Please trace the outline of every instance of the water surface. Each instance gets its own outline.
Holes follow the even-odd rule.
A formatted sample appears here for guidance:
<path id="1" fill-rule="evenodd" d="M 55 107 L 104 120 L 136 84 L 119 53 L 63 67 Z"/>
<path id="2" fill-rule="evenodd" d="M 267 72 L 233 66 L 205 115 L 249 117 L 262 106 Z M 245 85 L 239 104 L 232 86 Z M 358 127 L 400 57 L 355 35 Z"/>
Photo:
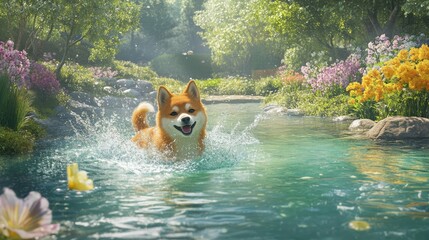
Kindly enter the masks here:
<path id="1" fill-rule="evenodd" d="M 129 141 L 133 133 L 129 119 L 132 110 L 119 110 L 96 121 L 82 120 L 83 128 L 77 128 L 75 136 L 46 140 L 40 143 L 38 150 L 29 156 L 15 157 L 0 157 L 0 188 L 7 187 L 11 188 L 22 198 L 30 191 L 38 191 L 49 200 L 54 217 L 53 221 L 61 224 L 61 230 L 55 238 L 62 239 L 287 239 L 426 239 L 429 234 L 429 141 L 389 142 L 379 142 L 352 137 L 347 131 L 348 124 L 333 122 L 329 119 L 264 115 L 258 104 L 208 104 L 209 126 L 206 151 L 201 159 L 177 162 L 168 162 L 137 148 Z M 75 161 L 94 180 L 95 190 L 86 193 L 67 190 L 66 166 Z M 357 231 L 349 228 L 349 221 L 362 220 L 368 222 L 372 228 L 367 231 Z"/>

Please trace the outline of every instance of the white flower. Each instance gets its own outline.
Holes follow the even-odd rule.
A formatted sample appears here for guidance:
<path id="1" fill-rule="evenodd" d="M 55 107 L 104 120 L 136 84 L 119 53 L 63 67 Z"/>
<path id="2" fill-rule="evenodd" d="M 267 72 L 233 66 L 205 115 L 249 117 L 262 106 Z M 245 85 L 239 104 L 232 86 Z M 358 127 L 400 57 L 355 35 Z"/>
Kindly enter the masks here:
<path id="1" fill-rule="evenodd" d="M 0 236 L 3 235 L 8 238 L 17 239 L 28 239 L 39 238 L 50 234 L 57 233 L 59 229 L 59 224 L 51 224 L 52 218 L 52 213 L 49 207 L 49 203 L 47 199 L 42 197 L 39 192 L 31 192 L 23 199 L 17 198 L 13 190 L 4 187 L 3 193 L 0 197 Z"/>

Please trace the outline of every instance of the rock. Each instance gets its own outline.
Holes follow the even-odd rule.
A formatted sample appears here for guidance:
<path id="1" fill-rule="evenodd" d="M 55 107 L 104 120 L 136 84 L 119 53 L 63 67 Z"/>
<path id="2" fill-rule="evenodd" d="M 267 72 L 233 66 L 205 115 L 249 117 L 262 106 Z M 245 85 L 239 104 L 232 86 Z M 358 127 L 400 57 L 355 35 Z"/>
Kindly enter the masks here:
<path id="1" fill-rule="evenodd" d="M 93 96 L 87 93 L 83 92 L 73 92 L 68 95 L 72 98 L 71 99 L 81 103 L 83 103 L 87 105 L 93 106 L 97 106 L 97 104 Z"/>
<path id="2" fill-rule="evenodd" d="M 374 139 L 398 140 L 402 139 L 425 138 L 429 138 L 429 119 L 420 117 L 388 117 L 375 124 L 375 126 L 368 131 L 367 134 L 368 137 Z"/>
<path id="3" fill-rule="evenodd" d="M 351 121 L 355 120 L 356 118 L 352 116 L 344 115 L 346 116 L 342 116 L 334 117 L 333 120 L 334 122 L 338 122 Z"/>
<path id="4" fill-rule="evenodd" d="M 374 127 L 375 123 L 373 120 L 367 119 L 357 119 L 352 122 L 349 127 L 349 130 L 354 131 L 366 131 Z"/>
<path id="5" fill-rule="evenodd" d="M 270 114 L 286 114 L 287 110 L 287 108 L 276 105 L 268 105 L 263 108 L 263 110 L 264 112 Z"/>
<path id="6" fill-rule="evenodd" d="M 105 86 L 104 88 L 103 86 L 103 90 L 108 93 L 111 94 L 115 92 L 115 89 L 113 87 L 109 86 Z"/>
<path id="7" fill-rule="evenodd" d="M 140 90 L 140 92 L 144 94 L 152 92 L 154 90 L 153 85 L 151 82 L 144 80 L 137 80 L 136 84 L 137 86 Z"/>
<path id="8" fill-rule="evenodd" d="M 125 96 L 136 98 L 138 98 L 142 97 L 142 95 L 137 89 L 127 89 L 122 92 Z"/>
<path id="9" fill-rule="evenodd" d="M 298 109 L 287 109 L 286 114 L 286 115 L 291 116 L 304 116 L 304 112 L 303 114 L 302 110 Z"/>
<path id="10" fill-rule="evenodd" d="M 116 81 L 116 87 L 119 88 L 134 88 L 136 85 L 136 81 L 135 81 L 132 79 L 120 79 Z"/>

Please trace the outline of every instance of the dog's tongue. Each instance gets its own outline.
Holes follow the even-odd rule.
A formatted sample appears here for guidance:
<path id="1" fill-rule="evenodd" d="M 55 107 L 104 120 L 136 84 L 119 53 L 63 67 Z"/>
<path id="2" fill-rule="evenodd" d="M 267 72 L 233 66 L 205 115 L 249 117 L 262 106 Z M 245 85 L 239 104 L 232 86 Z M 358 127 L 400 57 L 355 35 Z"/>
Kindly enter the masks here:
<path id="1" fill-rule="evenodd" d="M 182 131 L 185 133 L 190 133 L 192 129 L 193 128 L 189 125 L 184 125 L 186 126 L 182 126 Z"/>

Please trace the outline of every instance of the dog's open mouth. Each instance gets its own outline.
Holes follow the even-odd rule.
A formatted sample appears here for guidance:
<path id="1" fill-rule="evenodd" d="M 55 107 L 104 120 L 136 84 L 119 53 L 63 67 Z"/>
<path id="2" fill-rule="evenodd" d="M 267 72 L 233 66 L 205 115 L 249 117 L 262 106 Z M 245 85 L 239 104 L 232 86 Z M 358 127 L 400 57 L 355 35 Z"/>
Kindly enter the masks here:
<path id="1" fill-rule="evenodd" d="M 189 135 L 192 134 L 192 131 L 196 124 L 196 123 L 195 121 L 192 125 L 188 125 L 180 126 L 181 127 L 174 125 L 174 126 L 177 130 L 181 132 L 185 135 Z"/>

